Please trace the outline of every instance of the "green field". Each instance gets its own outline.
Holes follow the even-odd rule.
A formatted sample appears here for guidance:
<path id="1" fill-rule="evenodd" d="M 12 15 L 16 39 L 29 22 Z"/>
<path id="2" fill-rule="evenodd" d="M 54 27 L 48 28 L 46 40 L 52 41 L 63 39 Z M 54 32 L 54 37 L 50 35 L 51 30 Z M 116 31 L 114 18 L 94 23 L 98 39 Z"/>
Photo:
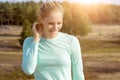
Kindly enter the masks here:
<path id="1" fill-rule="evenodd" d="M 92 32 L 87 35 L 89 36 L 78 36 L 78 38 L 79 38 L 82 50 L 83 63 L 85 76 L 86 80 L 119 80 L 120 78 L 120 40 L 120 25 L 93 25 L 92 28 Z M 19 35 L 22 29 L 21 27 L 12 26 L 6 27 L 2 26 L 4 27 L 0 27 L 0 73 L 0 80 L 33 80 L 33 76 L 28 76 L 23 73 L 21 69 L 21 65 L 22 53 L 22 49 L 20 45 L 19 44 L 18 40 L 20 37 Z"/>

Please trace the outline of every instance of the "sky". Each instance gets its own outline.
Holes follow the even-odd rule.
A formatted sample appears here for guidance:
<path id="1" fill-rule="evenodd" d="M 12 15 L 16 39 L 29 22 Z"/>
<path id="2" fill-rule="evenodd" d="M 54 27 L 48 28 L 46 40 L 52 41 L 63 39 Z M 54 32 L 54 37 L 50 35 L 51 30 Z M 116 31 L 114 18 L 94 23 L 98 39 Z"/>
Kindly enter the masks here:
<path id="1" fill-rule="evenodd" d="M 107 4 L 105 3 L 110 4 L 115 4 L 120 5 L 120 0 L 69 0 L 69 1 L 74 2 L 72 1 L 76 2 L 79 2 L 83 4 L 87 4 L 92 3 L 92 4 L 99 3 L 103 3 Z M 41 0 L 0 0 L 0 2 L 7 2 L 5 1 L 12 2 L 16 2 L 19 1 L 17 2 L 28 1 L 34 1 L 39 2 Z M 54 0 L 55 1 L 64 1 L 62 0 Z M 53 1 L 53 0 L 49 0 L 49 1 Z M 48 0 L 43 0 L 46 1 Z M 67 1 L 67 0 L 66 0 L 66 1 Z"/>

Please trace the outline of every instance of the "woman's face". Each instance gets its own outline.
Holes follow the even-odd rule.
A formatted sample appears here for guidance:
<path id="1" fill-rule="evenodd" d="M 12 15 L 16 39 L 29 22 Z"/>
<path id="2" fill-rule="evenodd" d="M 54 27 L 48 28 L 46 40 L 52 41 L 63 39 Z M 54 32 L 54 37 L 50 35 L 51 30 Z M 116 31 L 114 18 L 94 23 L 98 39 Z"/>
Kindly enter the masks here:
<path id="1" fill-rule="evenodd" d="M 43 36 L 46 38 L 52 38 L 58 35 L 58 33 L 62 27 L 63 21 L 63 16 L 62 12 L 58 11 L 53 11 L 51 12 L 47 15 L 47 16 L 42 19 L 43 29 Z"/>

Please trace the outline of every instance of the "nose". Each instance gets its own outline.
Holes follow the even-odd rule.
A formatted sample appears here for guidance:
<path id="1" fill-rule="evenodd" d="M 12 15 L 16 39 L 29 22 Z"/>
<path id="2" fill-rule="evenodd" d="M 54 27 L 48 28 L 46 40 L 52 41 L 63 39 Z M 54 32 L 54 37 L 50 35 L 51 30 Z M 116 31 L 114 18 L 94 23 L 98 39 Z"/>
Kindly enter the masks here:
<path id="1" fill-rule="evenodd" d="M 57 30 L 58 29 L 58 25 L 56 23 L 55 25 L 54 23 L 53 30 Z"/>

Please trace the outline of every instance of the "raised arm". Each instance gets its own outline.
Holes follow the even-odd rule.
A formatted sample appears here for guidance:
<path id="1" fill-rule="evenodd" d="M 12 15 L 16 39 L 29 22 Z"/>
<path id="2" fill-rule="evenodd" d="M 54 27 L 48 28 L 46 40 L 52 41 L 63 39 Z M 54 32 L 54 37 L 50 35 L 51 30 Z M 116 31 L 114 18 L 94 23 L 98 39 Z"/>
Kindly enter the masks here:
<path id="1" fill-rule="evenodd" d="M 36 68 L 37 62 L 38 46 L 39 43 L 32 40 L 34 39 L 31 37 L 28 38 L 26 38 L 23 45 L 23 51 L 22 64 L 22 68 L 25 73 L 30 75 L 33 74 Z"/>
<path id="2" fill-rule="evenodd" d="M 34 37 L 30 37 L 26 38 L 23 44 L 23 54 L 22 63 L 22 67 L 23 71 L 27 74 L 31 74 L 34 73 L 35 69 L 36 69 L 37 61 L 38 47 L 42 32 L 42 28 L 39 22 L 34 22 L 33 25 L 32 29 Z"/>

